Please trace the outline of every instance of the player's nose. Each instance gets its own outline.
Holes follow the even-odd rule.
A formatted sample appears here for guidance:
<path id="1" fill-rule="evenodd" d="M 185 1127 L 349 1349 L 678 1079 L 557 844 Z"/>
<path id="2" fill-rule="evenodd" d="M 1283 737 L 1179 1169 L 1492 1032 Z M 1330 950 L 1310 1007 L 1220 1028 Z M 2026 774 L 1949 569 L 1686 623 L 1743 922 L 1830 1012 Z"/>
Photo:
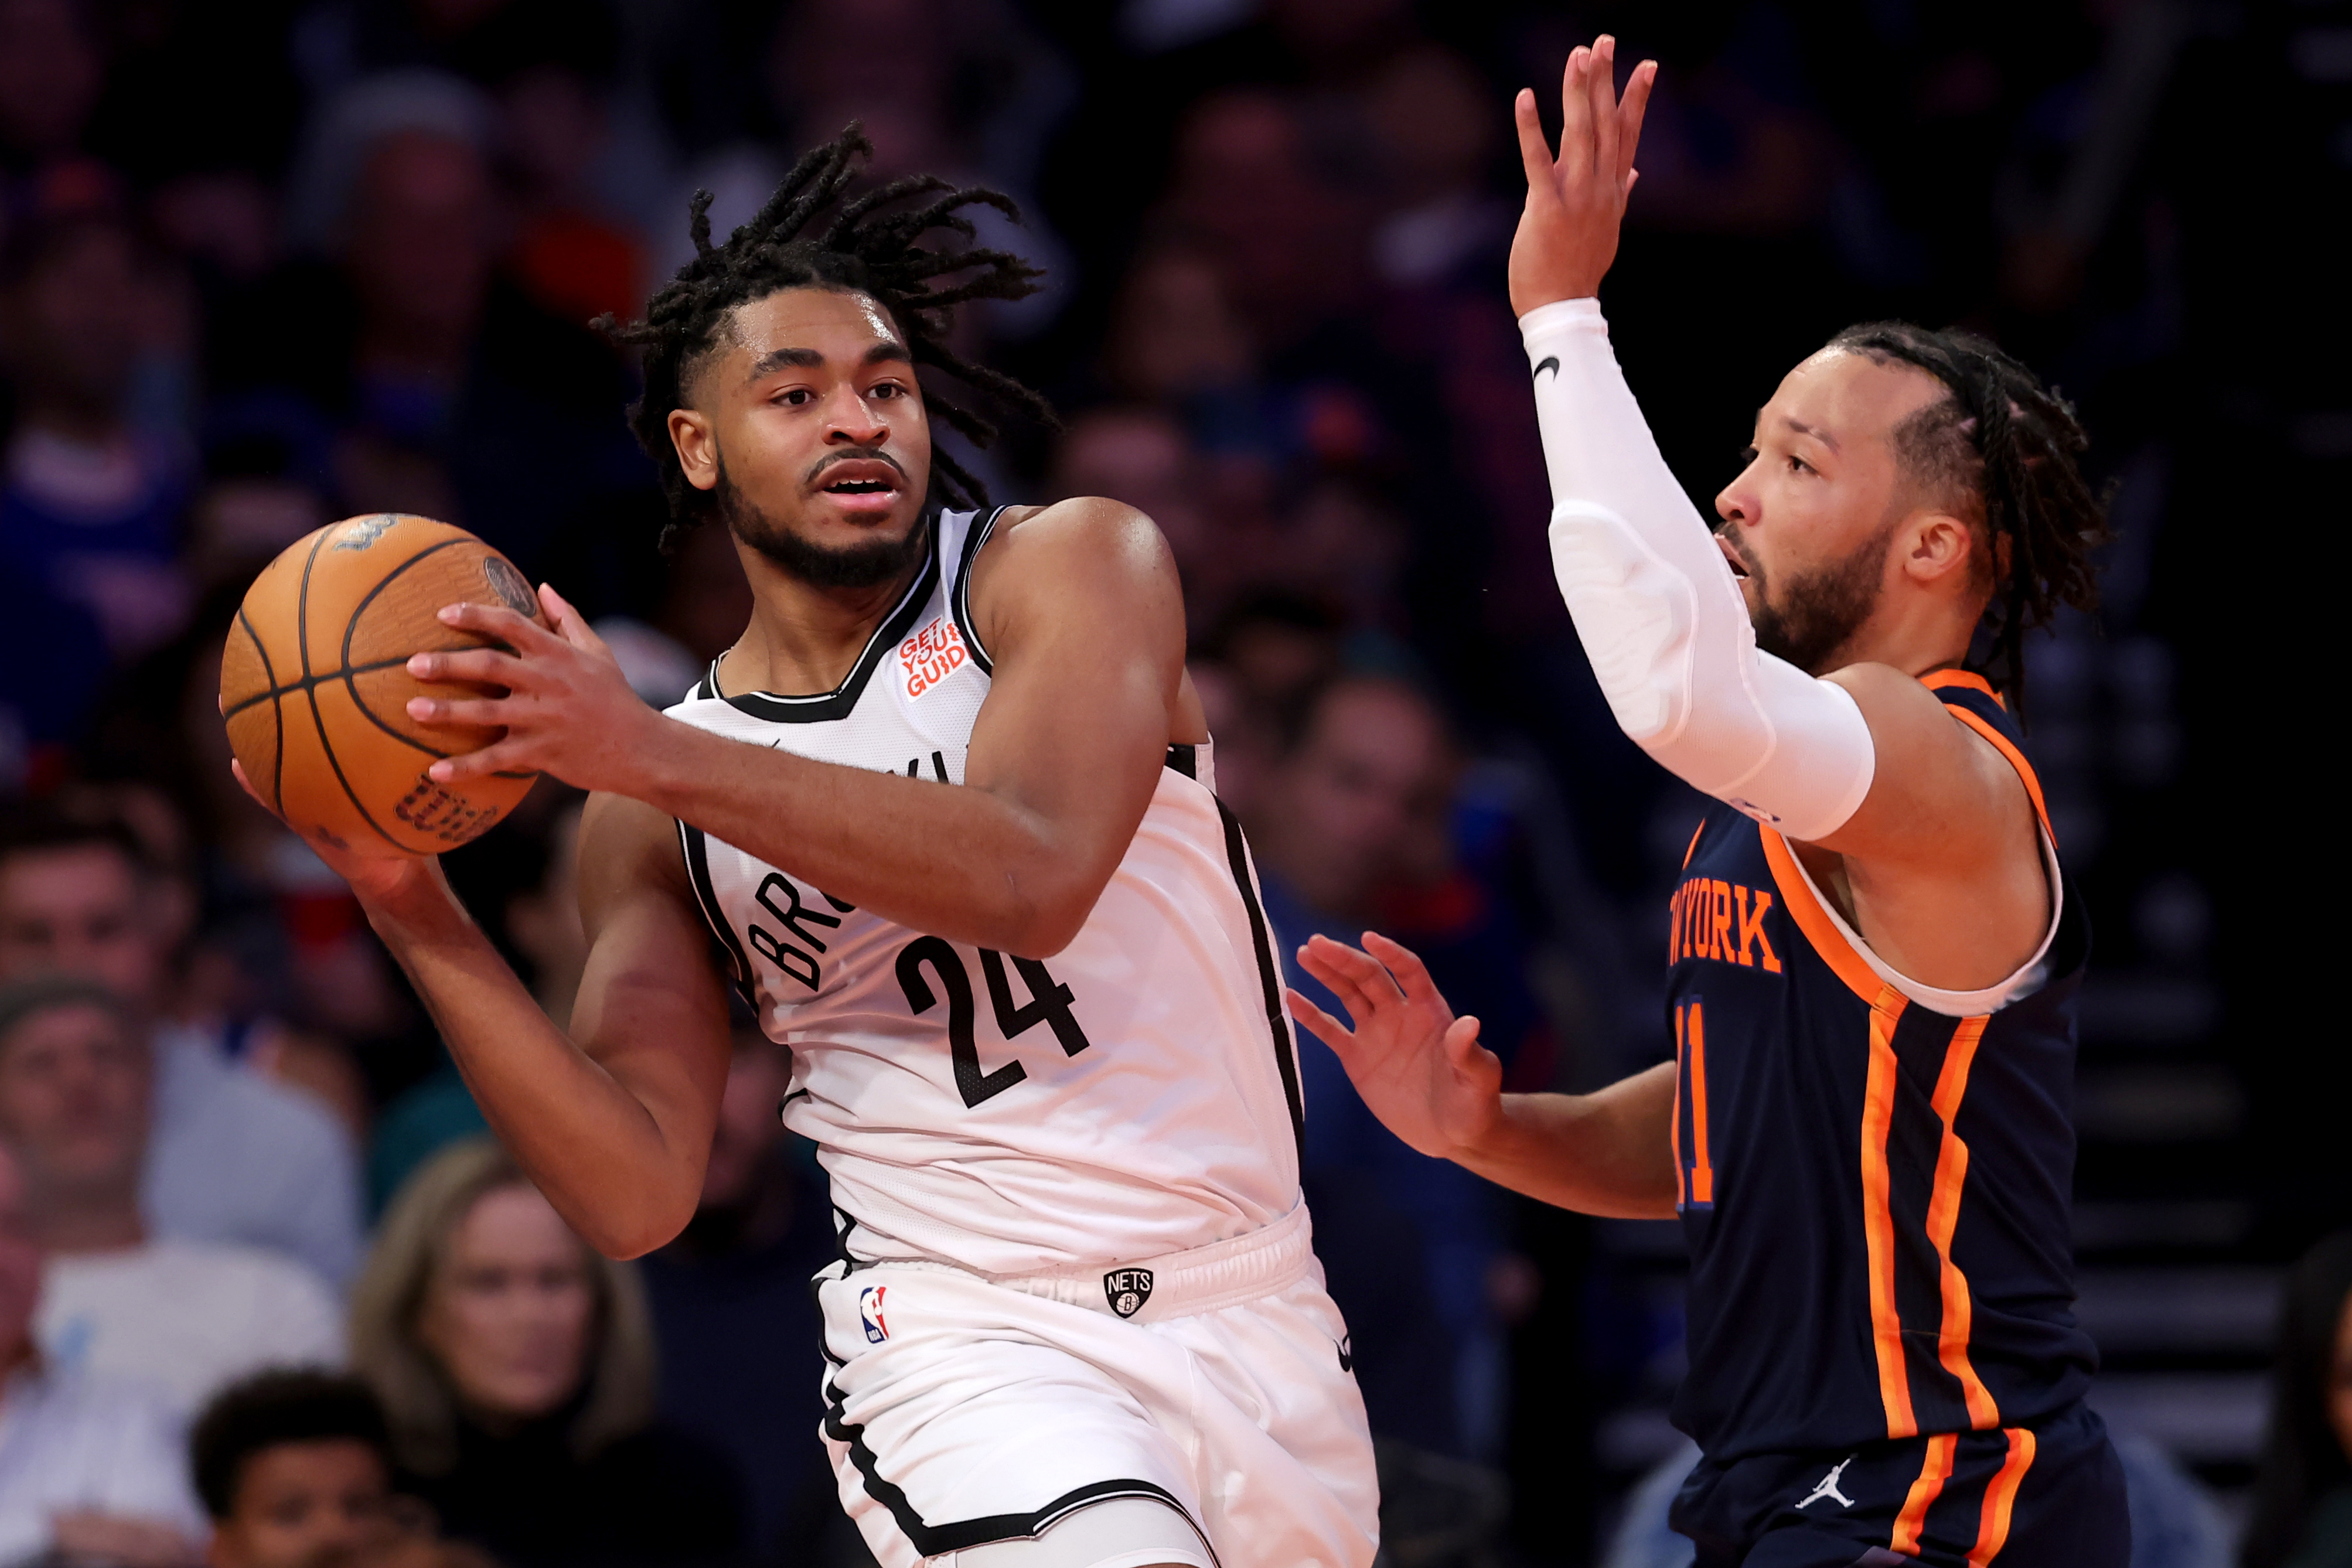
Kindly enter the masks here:
<path id="1" fill-rule="evenodd" d="M 869 402 L 853 388 L 844 388 L 836 393 L 829 402 L 827 440 L 835 445 L 873 446 L 881 444 L 888 436 L 888 427 Z"/>

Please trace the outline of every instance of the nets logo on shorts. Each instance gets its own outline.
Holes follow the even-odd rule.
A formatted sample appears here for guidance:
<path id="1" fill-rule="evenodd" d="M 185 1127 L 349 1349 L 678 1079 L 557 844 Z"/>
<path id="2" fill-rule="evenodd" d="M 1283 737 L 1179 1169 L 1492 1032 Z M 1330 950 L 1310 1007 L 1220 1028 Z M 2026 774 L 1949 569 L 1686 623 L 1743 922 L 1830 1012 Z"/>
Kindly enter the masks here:
<path id="1" fill-rule="evenodd" d="M 1153 1288 L 1153 1273 L 1148 1268 L 1127 1268 L 1108 1272 L 1103 1279 L 1108 1301 L 1113 1311 L 1123 1319 L 1131 1318 L 1150 1300 Z"/>
<path id="2" fill-rule="evenodd" d="M 862 1291 L 859 1300 L 859 1310 L 862 1325 L 869 1342 L 878 1343 L 887 1340 L 887 1331 L 883 1313 L 887 1286 L 869 1286 Z"/>

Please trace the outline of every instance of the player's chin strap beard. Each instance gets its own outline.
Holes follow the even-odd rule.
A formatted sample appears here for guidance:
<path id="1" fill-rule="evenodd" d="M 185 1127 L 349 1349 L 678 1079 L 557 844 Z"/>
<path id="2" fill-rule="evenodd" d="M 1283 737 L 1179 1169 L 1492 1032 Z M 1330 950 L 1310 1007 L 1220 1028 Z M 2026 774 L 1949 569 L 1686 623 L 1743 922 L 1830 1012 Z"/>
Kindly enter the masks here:
<path id="1" fill-rule="evenodd" d="M 1845 560 L 1807 574 L 1790 575 L 1776 604 L 1766 576 L 1750 563 L 1748 569 L 1756 586 L 1756 605 L 1751 614 L 1758 647 L 1818 678 L 1835 667 L 1834 656 L 1848 646 L 1875 606 L 1890 528 L 1856 548 Z"/>
<path id="2" fill-rule="evenodd" d="M 814 544 L 751 500 L 732 481 L 722 454 L 717 463 L 717 479 L 713 493 L 719 513 L 734 537 L 753 548 L 791 576 L 815 589 L 866 589 L 886 584 L 910 572 L 929 547 L 929 510 L 899 537 L 872 537 L 836 550 Z"/>

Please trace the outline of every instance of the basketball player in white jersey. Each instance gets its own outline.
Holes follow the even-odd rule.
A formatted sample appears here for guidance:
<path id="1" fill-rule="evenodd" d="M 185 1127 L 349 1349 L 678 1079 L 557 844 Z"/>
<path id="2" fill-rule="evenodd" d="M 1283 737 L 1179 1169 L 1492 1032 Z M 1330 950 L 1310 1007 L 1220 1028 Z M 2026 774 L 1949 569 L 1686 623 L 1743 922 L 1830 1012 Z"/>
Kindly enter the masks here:
<path id="1" fill-rule="evenodd" d="M 697 206 L 697 257 L 621 336 L 646 349 L 646 398 L 633 414 L 683 523 L 715 517 L 731 531 L 755 595 L 751 625 L 684 700 L 662 715 L 634 699 L 609 653 L 552 588 L 541 590 L 556 635 L 500 608 L 453 605 L 442 618 L 513 649 L 417 656 L 414 673 L 509 688 L 506 698 L 412 703 L 422 721 L 505 727 L 496 745 L 432 765 L 437 779 L 536 768 L 589 790 L 579 872 L 592 951 L 568 1035 L 553 1026 L 451 895 L 434 861 L 359 860 L 322 845 L 425 997 L 491 1125 L 579 1233 L 616 1258 L 663 1246 L 694 1211 L 729 1058 L 725 984 L 739 984 L 794 1063 L 784 1121 L 815 1142 L 831 1177 L 843 1256 L 822 1278 L 828 1444 L 845 1505 L 883 1564 L 1021 1568 L 1370 1564 L 1378 1537 L 1372 1453 L 1339 1315 L 1324 1290 L 1298 1187 L 1299 1097 L 1293 1044 L 1244 845 L 1213 795 L 1209 737 L 1183 670 L 1183 620 L 1176 570 L 1150 520 L 1108 500 L 992 509 L 931 437 L 935 415 L 985 440 L 985 423 L 918 388 L 918 363 L 1002 396 L 1034 397 L 946 348 L 948 306 L 1029 291 L 1033 271 L 1002 252 L 935 255 L 914 243 L 994 195 L 903 180 L 880 202 L 841 199 L 866 147 L 854 130 L 804 159 L 765 210 L 717 247 Z"/>

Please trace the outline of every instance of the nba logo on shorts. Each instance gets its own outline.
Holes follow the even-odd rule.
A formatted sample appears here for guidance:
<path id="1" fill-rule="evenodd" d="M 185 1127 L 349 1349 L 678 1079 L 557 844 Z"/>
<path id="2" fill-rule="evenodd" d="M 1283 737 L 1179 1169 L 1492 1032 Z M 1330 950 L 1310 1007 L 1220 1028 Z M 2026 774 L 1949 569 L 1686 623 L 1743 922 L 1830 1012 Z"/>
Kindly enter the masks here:
<path id="1" fill-rule="evenodd" d="M 1123 1319 L 1131 1318 L 1148 1300 L 1153 1289 L 1153 1275 L 1149 1268 L 1128 1268 L 1108 1272 L 1103 1279 L 1108 1302 L 1115 1313 Z"/>
<path id="2" fill-rule="evenodd" d="M 884 1300 L 887 1286 L 872 1286 L 863 1289 L 859 1301 L 859 1312 L 866 1335 L 869 1342 L 879 1343 L 887 1339 L 887 1331 L 883 1314 Z"/>

